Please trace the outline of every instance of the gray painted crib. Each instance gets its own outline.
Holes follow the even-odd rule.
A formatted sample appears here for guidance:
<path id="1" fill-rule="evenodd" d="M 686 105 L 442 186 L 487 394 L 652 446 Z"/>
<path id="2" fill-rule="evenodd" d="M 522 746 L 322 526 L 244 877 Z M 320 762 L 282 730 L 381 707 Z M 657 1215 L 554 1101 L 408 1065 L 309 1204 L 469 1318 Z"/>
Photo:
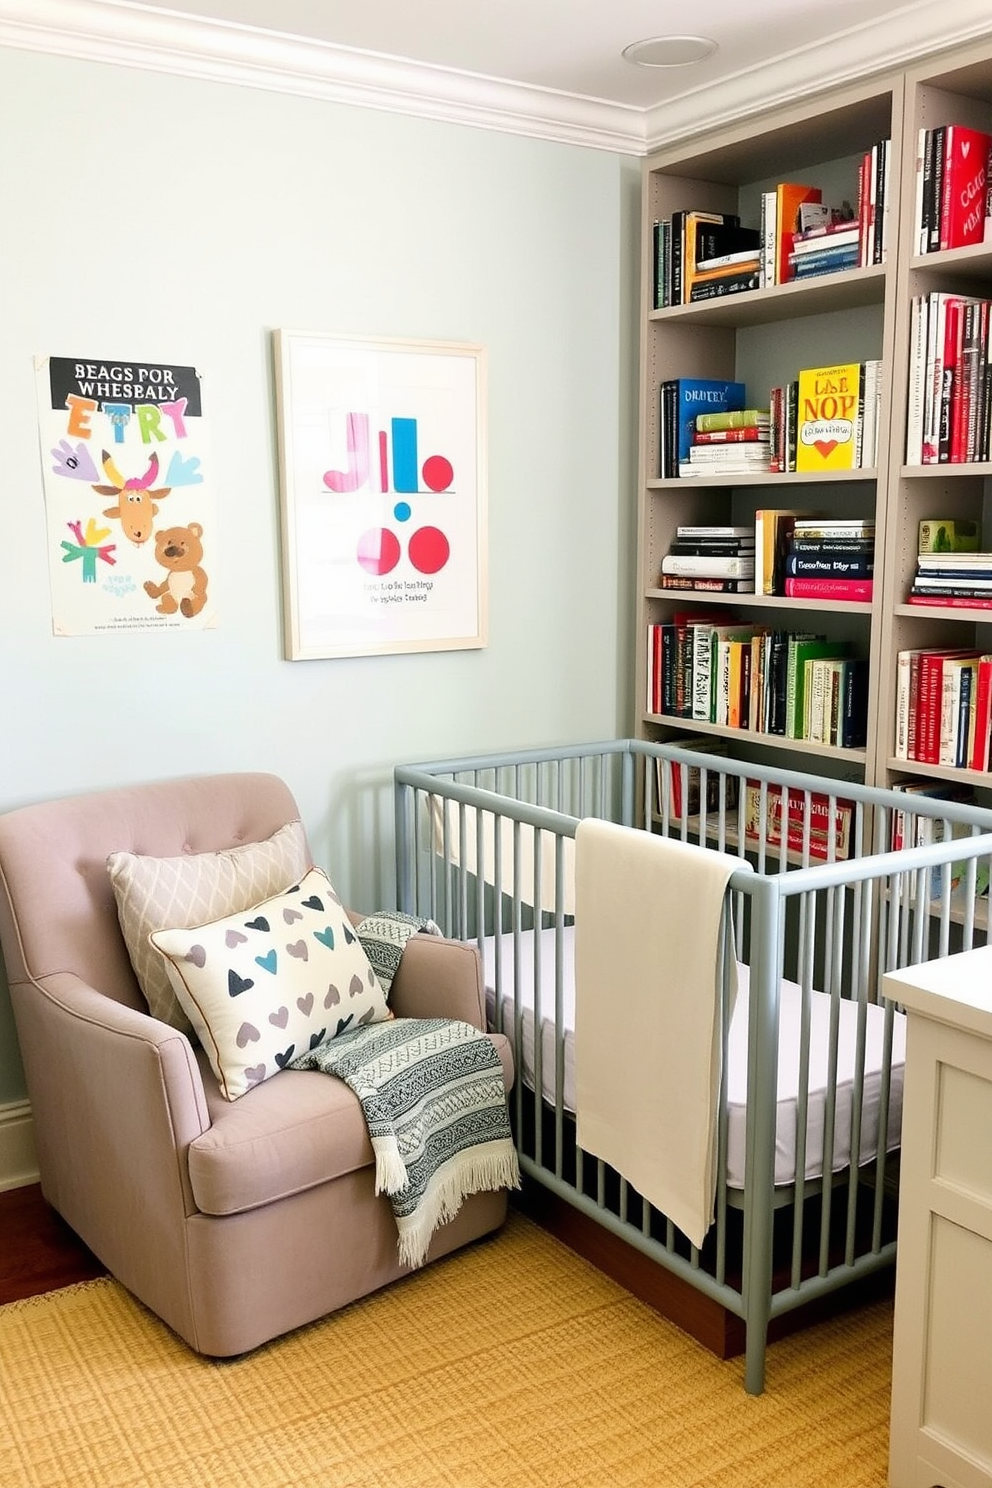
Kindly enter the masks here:
<path id="1" fill-rule="evenodd" d="M 518 1077 L 513 1097 L 514 1126 L 523 1173 L 742 1319 L 746 1330 L 745 1389 L 762 1391 L 770 1320 L 893 1264 L 905 1019 L 879 992 L 881 973 L 986 942 L 992 813 L 974 806 L 768 768 L 672 746 L 622 740 L 395 768 L 398 907 L 436 920 L 448 935 L 477 942 L 485 967 L 490 1022 L 513 1039 Z M 715 1221 L 698 1249 L 610 1167 L 582 1151 L 575 1139 L 573 1050 L 573 857 L 576 825 L 589 816 L 672 836 L 748 859 L 727 884 L 718 987 L 722 1035 L 722 1071 L 716 1119 L 717 1171 Z M 737 1002 L 730 993 L 730 968 L 740 962 Z"/>

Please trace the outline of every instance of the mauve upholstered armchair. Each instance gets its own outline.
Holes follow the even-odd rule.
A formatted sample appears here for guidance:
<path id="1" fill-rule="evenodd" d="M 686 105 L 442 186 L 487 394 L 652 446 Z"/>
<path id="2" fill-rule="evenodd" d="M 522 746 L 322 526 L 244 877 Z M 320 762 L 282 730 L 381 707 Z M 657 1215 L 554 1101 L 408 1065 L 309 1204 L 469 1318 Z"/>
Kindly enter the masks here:
<path id="1" fill-rule="evenodd" d="M 264 841 L 300 816 L 289 788 L 272 774 L 242 773 L 160 781 L 27 806 L 0 816 L 0 937 L 31 1103 L 43 1194 L 117 1279 L 199 1353 L 234 1356 L 338 1308 L 400 1277 L 395 1220 L 386 1197 L 375 1197 L 373 1155 L 360 1105 L 346 1084 L 320 1073 L 285 1069 L 232 1102 L 223 1098 L 205 1052 L 185 1032 L 152 1016 L 134 975 L 107 866 L 108 855 L 123 852 L 153 859 L 219 853 Z M 408 942 L 389 999 L 397 1016 L 459 1018 L 484 1030 L 485 1012 L 478 956 L 470 947 L 421 934 Z M 429 1261 L 501 1226 L 506 1212 L 506 1191 L 475 1193 L 433 1237 Z M 506 1040 L 494 1035 L 509 1090 L 513 1065 Z"/>

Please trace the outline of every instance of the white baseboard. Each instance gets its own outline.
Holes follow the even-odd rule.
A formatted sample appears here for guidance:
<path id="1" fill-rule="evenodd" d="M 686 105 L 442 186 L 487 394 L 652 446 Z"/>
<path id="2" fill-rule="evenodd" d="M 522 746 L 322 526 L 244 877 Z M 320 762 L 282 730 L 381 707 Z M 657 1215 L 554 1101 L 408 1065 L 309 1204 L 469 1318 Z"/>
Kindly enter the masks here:
<path id="1" fill-rule="evenodd" d="M 29 1101 L 22 1101 L 0 1105 L 0 1191 L 34 1183 L 39 1180 L 38 1164 L 34 1141 L 32 1116 Z"/>

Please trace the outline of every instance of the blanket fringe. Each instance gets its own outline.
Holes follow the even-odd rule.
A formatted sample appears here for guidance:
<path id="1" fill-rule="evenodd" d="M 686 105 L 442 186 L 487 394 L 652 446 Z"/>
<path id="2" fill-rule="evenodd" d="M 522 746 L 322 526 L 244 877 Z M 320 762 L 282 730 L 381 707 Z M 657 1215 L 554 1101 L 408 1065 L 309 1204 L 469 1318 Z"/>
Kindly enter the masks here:
<path id="1" fill-rule="evenodd" d="M 394 1134 L 372 1136 L 370 1138 L 375 1157 L 375 1194 L 395 1195 L 404 1192 L 409 1186 L 409 1176 L 399 1151 L 398 1143 Z"/>
<path id="2" fill-rule="evenodd" d="M 512 1139 L 501 1139 L 472 1147 L 454 1157 L 435 1173 L 422 1200 L 413 1214 L 397 1218 L 399 1234 L 398 1250 L 400 1263 L 415 1269 L 424 1263 L 434 1231 L 457 1214 L 465 1198 L 478 1191 L 520 1187 L 520 1174 L 517 1153 Z"/>

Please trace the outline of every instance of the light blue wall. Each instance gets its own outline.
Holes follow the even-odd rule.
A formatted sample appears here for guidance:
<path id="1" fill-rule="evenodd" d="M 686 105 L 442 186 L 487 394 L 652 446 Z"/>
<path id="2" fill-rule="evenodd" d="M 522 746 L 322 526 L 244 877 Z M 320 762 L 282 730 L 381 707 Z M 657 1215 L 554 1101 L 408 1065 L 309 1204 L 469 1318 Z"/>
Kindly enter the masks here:
<path id="1" fill-rule="evenodd" d="M 292 785 L 317 855 L 352 903 L 371 909 L 392 901 L 391 768 L 396 761 L 627 733 L 630 721 L 638 164 L 611 154 L 241 88 L 0 50 L 0 403 L 3 409 L 0 808 L 124 782 L 224 769 L 273 769 Z M 487 650 L 295 663 L 282 660 L 276 447 L 270 331 L 277 327 L 483 343 L 488 350 L 490 635 Z M 216 631 L 53 638 L 32 358 L 45 355 L 145 358 L 196 366 L 201 373 L 223 555 L 211 580 L 220 620 Z M 0 1103 L 23 1098 L 23 1080 L 5 985 L 0 985 Z"/>

